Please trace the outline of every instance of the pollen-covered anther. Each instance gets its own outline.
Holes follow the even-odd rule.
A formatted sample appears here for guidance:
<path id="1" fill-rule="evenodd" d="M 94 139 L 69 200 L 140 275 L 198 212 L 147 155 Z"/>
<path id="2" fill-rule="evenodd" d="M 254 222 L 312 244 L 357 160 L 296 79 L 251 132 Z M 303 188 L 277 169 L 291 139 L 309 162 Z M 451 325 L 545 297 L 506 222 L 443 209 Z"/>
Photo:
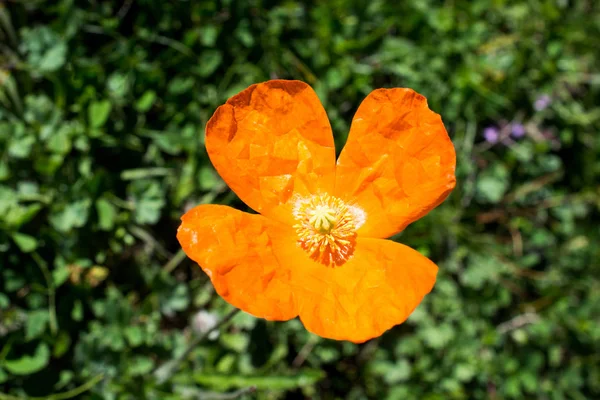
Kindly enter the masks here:
<path id="1" fill-rule="evenodd" d="M 343 264 L 352 256 L 356 242 L 357 228 L 363 223 L 361 214 L 354 207 L 350 207 L 338 198 L 325 194 L 319 194 L 307 199 L 298 200 L 294 209 L 294 213 L 297 223 L 294 227 L 298 236 L 298 245 L 306 251 L 311 258 L 328 266 L 339 266 Z"/>

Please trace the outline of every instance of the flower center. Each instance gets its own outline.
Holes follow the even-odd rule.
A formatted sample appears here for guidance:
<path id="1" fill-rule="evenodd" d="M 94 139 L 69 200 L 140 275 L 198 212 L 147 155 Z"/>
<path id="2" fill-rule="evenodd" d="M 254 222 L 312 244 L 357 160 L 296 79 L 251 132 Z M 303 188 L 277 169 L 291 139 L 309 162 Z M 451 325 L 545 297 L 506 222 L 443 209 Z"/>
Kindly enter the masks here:
<path id="1" fill-rule="evenodd" d="M 307 199 L 298 200 L 294 208 L 294 215 L 298 223 L 294 227 L 298 236 L 298 245 L 306 251 L 311 258 L 327 266 L 339 266 L 345 263 L 353 254 L 357 236 L 356 231 L 364 221 L 364 212 L 355 207 L 348 206 L 342 200 L 327 194 L 320 194 Z"/>

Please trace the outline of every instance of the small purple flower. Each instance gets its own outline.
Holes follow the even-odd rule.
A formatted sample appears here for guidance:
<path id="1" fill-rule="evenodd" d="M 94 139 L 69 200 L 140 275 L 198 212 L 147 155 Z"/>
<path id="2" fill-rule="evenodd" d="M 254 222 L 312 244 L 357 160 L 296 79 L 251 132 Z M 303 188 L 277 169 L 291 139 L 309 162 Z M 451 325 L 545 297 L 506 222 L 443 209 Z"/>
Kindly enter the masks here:
<path id="1" fill-rule="evenodd" d="M 492 144 L 497 142 L 499 137 L 499 132 L 497 128 L 493 127 L 488 127 L 484 129 L 483 134 L 484 137 L 487 142 Z"/>
<path id="2" fill-rule="evenodd" d="M 541 111 L 545 109 L 550 105 L 551 101 L 552 100 L 550 96 L 546 94 L 539 96 L 536 100 L 534 104 L 534 107 L 536 111 Z"/>
<path id="3" fill-rule="evenodd" d="M 522 137 L 526 134 L 525 128 L 522 124 L 518 123 L 515 123 L 511 124 L 511 135 L 515 138 L 517 139 Z"/>

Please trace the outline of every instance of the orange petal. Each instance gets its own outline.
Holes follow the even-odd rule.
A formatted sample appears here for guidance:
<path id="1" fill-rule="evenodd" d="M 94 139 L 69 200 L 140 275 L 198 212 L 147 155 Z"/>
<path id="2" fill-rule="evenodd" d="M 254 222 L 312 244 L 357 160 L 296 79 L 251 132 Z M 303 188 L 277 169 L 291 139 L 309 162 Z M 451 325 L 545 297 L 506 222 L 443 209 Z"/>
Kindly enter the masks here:
<path id="1" fill-rule="evenodd" d="M 298 313 L 307 330 L 323 337 L 360 343 L 380 335 L 391 327 L 404 322 L 434 285 L 438 268 L 434 263 L 411 248 L 389 240 L 365 238 L 359 236 L 353 257 L 346 263 L 338 267 L 326 267 L 309 259 L 304 251 L 290 241 L 281 240 L 274 248 L 279 259 L 284 260 L 291 270 L 291 281 Z"/>
<path id="2" fill-rule="evenodd" d="M 290 237 L 290 228 L 262 216 L 245 213 L 226 206 L 214 205 L 201 205 L 192 209 L 182 217 L 182 223 L 178 230 L 177 238 L 186 254 L 200 265 L 210 278 L 218 294 L 231 304 L 253 315 L 271 320 L 289 320 L 297 315 L 290 285 L 290 273 L 285 260 L 277 259 L 273 252 L 273 237 L 283 236 Z"/>
<path id="3" fill-rule="evenodd" d="M 296 193 L 303 196 L 333 189 L 335 170 L 335 148 L 329 120 L 316 94 L 311 87 L 300 81 L 273 80 L 251 86 L 228 100 L 226 104 L 218 108 L 206 126 L 206 147 L 212 163 L 230 188 L 249 206 L 262 214 L 283 222 L 292 223 L 290 200 Z"/>
<path id="4" fill-rule="evenodd" d="M 365 224 L 357 232 L 362 236 L 384 238 L 399 232 L 412 222 L 423 216 L 442 202 L 455 186 L 455 151 L 446 131 L 440 116 L 429 109 L 426 98 L 410 89 L 396 88 L 375 90 L 368 95 L 358 109 L 353 119 L 348 140 L 337 162 L 335 196 L 363 208 L 367 215 Z"/>
<path id="5" fill-rule="evenodd" d="M 310 259 L 307 253 L 296 244 L 297 236 L 291 228 L 262 216 L 245 213 L 226 206 L 214 205 L 201 205 L 184 214 L 177 236 L 186 254 L 200 265 L 210 278 L 217 292 L 229 303 L 253 315 L 271 320 L 287 320 L 299 315 L 307 330 L 327 338 L 362 342 L 380 335 L 393 326 L 402 323 L 411 313 L 433 286 L 437 272 L 435 264 L 411 248 L 388 240 L 359 238 L 352 258 L 340 267 L 327 267 Z"/>

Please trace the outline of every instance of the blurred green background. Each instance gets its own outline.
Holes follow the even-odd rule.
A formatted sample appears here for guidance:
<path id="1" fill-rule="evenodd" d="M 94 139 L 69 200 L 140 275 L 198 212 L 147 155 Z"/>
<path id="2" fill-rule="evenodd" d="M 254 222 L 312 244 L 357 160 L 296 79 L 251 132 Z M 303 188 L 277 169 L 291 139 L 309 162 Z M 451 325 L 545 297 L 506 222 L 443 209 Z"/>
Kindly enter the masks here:
<path id="1" fill-rule="evenodd" d="M 579 0 L 317 1 L 0 0 L 0 392 L 0 399 L 237 399 L 600 399 L 600 77 L 600 2 Z M 217 296 L 204 273 L 181 253 L 175 235 L 181 213 L 199 203 L 221 203 L 247 209 L 228 189 L 210 165 L 203 143 L 204 126 L 216 107 L 250 84 L 277 77 L 304 80 L 315 88 L 331 119 L 339 151 L 346 138 L 353 113 L 370 90 L 380 87 L 411 87 L 426 96 L 432 109 L 441 114 L 456 148 L 458 186 L 445 203 L 395 238 L 421 251 L 440 265 L 438 283 L 408 322 L 363 345 L 324 340 L 306 332 L 299 321 L 272 323 L 239 313 Z"/>

